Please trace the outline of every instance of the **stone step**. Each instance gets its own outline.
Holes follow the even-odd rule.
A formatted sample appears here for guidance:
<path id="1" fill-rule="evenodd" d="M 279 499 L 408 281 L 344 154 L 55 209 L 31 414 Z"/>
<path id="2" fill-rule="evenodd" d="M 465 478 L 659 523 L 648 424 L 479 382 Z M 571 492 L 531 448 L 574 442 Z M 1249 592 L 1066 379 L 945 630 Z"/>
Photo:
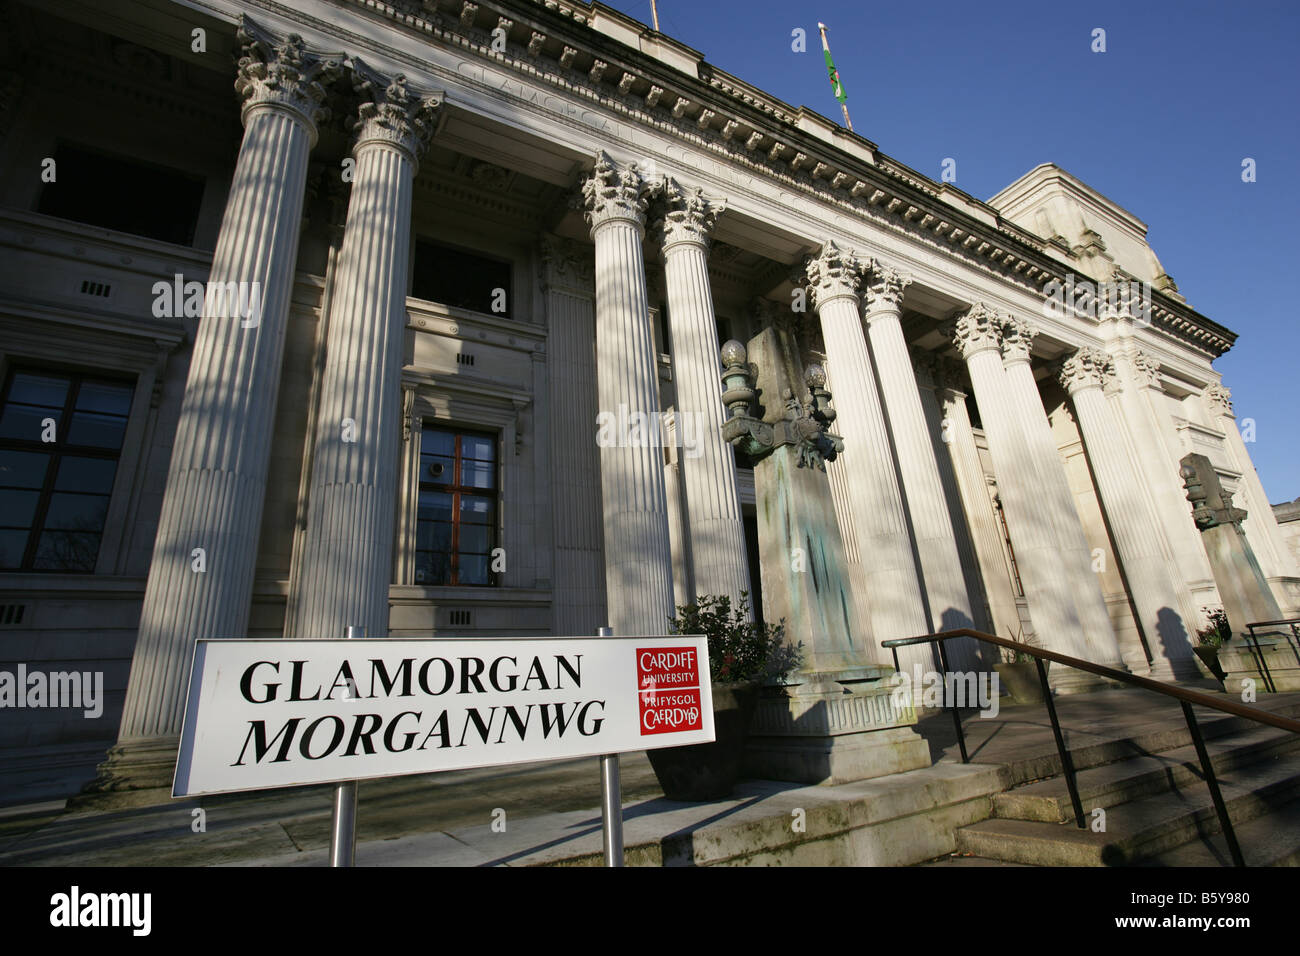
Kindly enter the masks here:
<path id="1" fill-rule="evenodd" d="M 1172 786 L 1194 785 L 1202 779 L 1201 766 L 1194 746 L 1189 745 L 1164 752 L 1106 764 L 1080 771 L 1076 775 L 1079 793 L 1085 814 L 1096 808 L 1110 808 L 1138 798 L 1166 791 Z M 1300 751 L 1300 735 L 1266 726 L 1257 725 L 1251 730 L 1207 741 L 1206 748 L 1217 776 L 1259 761 L 1283 759 Z M 1065 778 L 1061 775 L 999 794 L 993 798 L 994 817 L 1056 823 L 1073 821 L 1073 810 Z"/>
<path id="2" fill-rule="evenodd" d="M 1063 734 L 1074 765 L 1078 771 L 1192 746 L 1191 734 L 1184 722 L 1134 734 L 1130 737 L 1095 743 L 1071 744 L 1071 730 L 1088 731 L 1088 726 L 1072 726 L 1068 718 L 1063 716 L 1061 722 Z M 1053 748 L 1031 756 L 1013 758 L 1003 761 L 1003 773 L 1011 787 L 1058 776 L 1062 771 L 1059 757 Z M 1256 731 L 1267 726 L 1246 717 L 1239 717 L 1202 707 L 1193 707 L 1205 742 Z M 1270 711 L 1282 716 L 1300 718 L 1300 700 L 1270 707 Z M 1171 701 L 1172 713 L 1179 713 L 1177 702 Z"/>
<path id="3" fill-rule="evenodd" d="M 957 851 L 994 859 L 1038 865 L 1079 866 L 1130 865 L 1138 859 L 1168 851 L 1198 837 L 1219 831 L 1219 824 L 1208 789 L 1200 780 L 1192 784 L 1175 786 L 1171 791 L 1128 802 L 1107 812 L 1105 833 L 1077 828 L 1074 824 L 993 818 L 956 830 Z M 1235 769 L 1218 781 L 1233 825 L 1258 818 L 1300 796 L 1300 766 L 1294 760 L 1276 760 Z"/>
<path id="4" fill-rule="evenodd" d="M 1300 866 L 1300 800 L 1294 800 L 1256 819 L 1234 824 L 1234 830 L 1246 864 L 1253 867 L 1270 866 Z M 1196 838 L 1180 846 L 1140 859 L 1138 866 L 1200 867 L 1233 866 L 1226 841 L 1220 832 Z"/>

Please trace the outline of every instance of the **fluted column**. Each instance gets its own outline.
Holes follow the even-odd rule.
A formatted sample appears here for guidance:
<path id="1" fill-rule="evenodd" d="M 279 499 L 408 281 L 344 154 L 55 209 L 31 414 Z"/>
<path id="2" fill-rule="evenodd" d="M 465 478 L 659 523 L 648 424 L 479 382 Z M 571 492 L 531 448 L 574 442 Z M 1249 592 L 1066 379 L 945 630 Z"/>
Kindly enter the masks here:
<path id="1" fill-rule="evenodd" d="M 974 623 L 954 531 L 910 355 L 900 322 L 903 293 L 911 279 L 879 263 L 874 269 L 864 297 L 863 314 L 906 499 L 932 625 L 939 630 L 971 627 Z M 964 640 L 961 648 L 969 664 L 978 649 Z"/>
<path id="2" fill-rule="evenodd" d="M 1179 472 L 1180 456 L 1177 445 L 1166 424 L 1165 398 L 1160 382 L 1160 365 L 1133 343 L 1130 335 L 1113 340 L 1109 348 L 1119 387 L 1109 398 L 1117 405 L 1138 470 L 1143 478 L 1143 489 L 1158 520 L 1162 550 L 1181 584 L 1185 620 L 1200 621 L 1200 605 L 1212 602 L 1205 599 L 1198 601 L 1192 593 L 1212 594 L 1215 588 L 1214 578 L 1202 540 L 1187 508 Z"/>
<path id="3" fill-rule="evenodd" d="M 1059 548 L 1050 499 L 1045 496 L 1031 450 L 1013 406 L 1016 400 L 1000 352 L 1003 317 L 979 303 L 958 318 L 954 330 L 954 343 L 965 361 L 986 433 L 1009 530 L 1036 635 L 1042 646 L 1069 655 L 1087 658 L 1089 654 L 1070 587 L 1067 566 Z M 1051 669 L 1052 684 L 1062 690 L 1080 689 L 1097 684 L 1078 672 L 1062 667 Z"/>
<path id="4" fill-rule="evenodd" d="M 1148 510 L 1137 475 L 1126 452 L 1119 427 L 1102 389 L 1113 382 L 1114 372 L 1108 357 L 1098 349 L 1081 348 L 1062 364 L 1060 379 L 1070 396 L 1119 560 L 1151 657 L 1151 676 L 1166 680 L 1198 678 L 1199 671 L 1194 662 L 1190 635 L 1196 624 L 1184 620 L 1177 591 L 1160 547 L 1155 520 Z"/>
<path id="5" fill-rule="evenodd" d="M 393 579 L 392 544 L 395 529 L 402 405 L 401 382 L 413 183 L 418 160 L 430 137 L 442 96 L 409 89 L 403 75 L 387 79 L 354 59 L 354 84 L 362 98 L 353 151 L 355 170 L 328 329 L 309 494 L 308 516 L 298 594 L 290 597 L 289 638 L 341 638 L 349 625 L 364 625 L 368 637 L 387 636 L 389 615 L 389 586 Z"/>
<path id="6" fill-rule="evenodd" d="M 1241 474 L 1239 498 L 1248 514 L 1241 526 L 1258 560 L 1263 573 L 1267 579 L 1297 575 L 1297 569 L 1283 541 L 1273 511 L 1240 432 L 1228 389 L 1220 384 L 1211 384 L 1204 389 L 1203 396 L 1211 422 L 1223 432 L 1230 459 Z M 1275 594 L 1284 608 L 1291 605 L 1290 595 L 1275 587 Z"/>
<path id="7" fill-rule="evenodd" d="M 889 659 L 879 648 L 880 641 L 920 635 L 931 631 L 911 546 L 902 496 L 896 477 L 888 434 L 859 314 L 858 292 L 862 266 L 854 255 L 829 242 L 807 265 L 807 276 L 821 323 L 837 412 L 836 426 L 846 443 L 842 458 L 871 622 L 877 659 Z M 909 670 L 914 663 L 929 668 L 934 662 L 929 648 L 900 648 L 900 662 Z"/>
<path id="8" fill-rule="evenodd" d="M 598 411 L 622 422 L 639 413 L 648 420 L 659 415 L 657 360 L 648 309 L 642 246 L 648 186 L 635 164 L 619 165 L 602 152 L 583 188 L 587 217 L 596 251 L 596 339 Z M 674 611 L 669 523 L 663 469 L 663 451 L 657 444 L 628 441 L 622 434 L 612 442 L 601 442 L 600 457 L 606 581 L 609 622 L 617 636 L 664 634 Z"/>
<path id="9" fill-rule="evenodd" d="M 934 395 L 939 408 L 944 443 L 949 452 L 958 493 L 962 503 L 995 634 L 1014 637 L 1019 631 L 1020 620 L 1010 571 L 1005 555 L 1002 533 L 990 501 L 987 483 L 966 404 L 966 393 L 947 381 L 936 381 Z"/>
<path id="10" fill-rule="evenodd" d="M 751 592 L 743 527 L 736 484 L 734 452 L 720 431 L 726 416 L 722 398 L 717 329 L 708 273 L 709 234 L 725 205 L 724 200 L 706 198 L 700 189 L 687 191 L 670 179 L 664 184 L 665 213 L 656 230 L 662 244 L 668 299 L 674 381 L 676 386 L 678 435 L 690 435 L 697 443 L 693 449 L 681 445 L 677 464 L 684 480 L 688 533 L 695 594 L 726 595 L 737 601 L 741 592 Z"/>
<path id="11" fill-rule="evenodd" d="M 260 314 L 236 315 L 228 295 L 220 308 L 206 309 L 197 331 L 172 453 L 119 735 L 119 743 L 173 739 L 179 734 L 185 703 L 185 681 L 196 639 L 244 637 L 247 631 L 285 333 L 297 253 L 308 161 L 325 108 L 325 83 L 339 70 L 342 57 L 307 50 L 300 37 L 276 38 L 245 20 L 238 35 L 244 47 L 235 86 L 243 101 L 241 116 L 245 129 L 209 277 L 209 285 L 237 283 L 260 297 Z M 113 753 L 101 776 L 113 774 Z M 135 782 L 118 780 L 112 787 L 134 787 Z"/>
<path id="12" fill-rule="evenodd" d="M 1095 662 L 1122 669 L 1124 664 L 1097 575 L 1093 570 L 1091 555 L 1065 471 L 1030 364 L 1030 345 L 1037 331 L 1028 321 L 1012 318 L 1005 320 L 1003 330 L 1003 357 L 1011 403 L 1010 408 L 1024 434 L 1039 481 L 1039 494 L 1047 501 L 1087 649 L 1086 657 Z"/>

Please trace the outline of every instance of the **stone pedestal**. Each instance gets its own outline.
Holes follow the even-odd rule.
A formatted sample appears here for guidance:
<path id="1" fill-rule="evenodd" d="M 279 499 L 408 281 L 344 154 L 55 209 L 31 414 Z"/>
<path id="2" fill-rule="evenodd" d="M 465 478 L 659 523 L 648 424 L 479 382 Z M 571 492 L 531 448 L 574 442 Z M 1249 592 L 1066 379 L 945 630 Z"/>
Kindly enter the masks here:
<path id="1" fill-rule="evenodd" d="M 1206 553 L 1233 636 L 1232 640 L 1220 650 L 1219 661 L 1227 675 L 1225 686 L 1230 693 L 1238 692 L 1242 678 L 1256 679 L 1257 692 L 1264 689 L 1259 666 L 1246 643 L 1247 623 L 1280 620 L 1283 614 L 1241 527 L 1247 513 L 1233 504 L 1232 496 L 1223 490 L 1218 475 L 1209 459 L 1201 454 L 1188 454 L 1182 460 L 1181 473 L 1193 511 L 1193 519 L 1200 530 Z M 1288 630 L 1256 629 L 1257 640 L 1269 647 L 1268 665 L 1272 671 L 1273 657 L 1282 657 L 1294 646 Z"/>
<path id="2" fill-rule="evenodd" d="M 897 682 L 893 668 L 874 664 L 860 626 L 854 621 L 846 560 L 822 458 L 833 446 L 808 412 L 826 392 L 803 399 L 805 374 L 790 332 L 769 327 L 749 342 L 747 359 L 755 369 L 762 418 L 729 420 L 726 433 L 758 458 L 754 468 L 765 620 L 785 620 L 787 642 L 803 644 L 802 667 L 778 695 L 761 697 L 752 727 L 744 768 L 749 776 L 809 783 L 834 784 L 929 766 L 929 747 L 910 727 L 917 719 L 911 706 L 901 707 L 893 695 Z M 745 354 L 729 355 L 729 373 L 746 361 Z M 814 368 L 808 378 L 820 390 L 821 372 Z"/>

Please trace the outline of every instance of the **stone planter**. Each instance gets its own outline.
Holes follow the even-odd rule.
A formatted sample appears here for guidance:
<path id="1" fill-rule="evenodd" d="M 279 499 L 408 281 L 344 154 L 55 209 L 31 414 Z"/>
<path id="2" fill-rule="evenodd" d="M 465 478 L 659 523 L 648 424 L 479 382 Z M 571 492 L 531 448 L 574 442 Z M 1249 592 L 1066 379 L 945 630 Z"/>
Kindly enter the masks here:
<path id="1" fill-rule="evenodd" d="M 1218 660 L 1219 649 L 1216 645 L 1198 644 L 1193 647 L 1194 652 L 1214 677 L 1221 682 L 1225 681 L 1227 674 Z"/>
<path id="2" fill-rule="evenodd" d="M 715 742 L 705 744 L 649 750 L 647 754 L 666 797 L 675 800 L 701 802 L 728 797 L 740 775 L 749 728 L 759 696 L 759 682 L 712 684 L 715 731 Z"/>
<path id="3" fill-rule="evenodd" d="M 1023 704 L 1042 703 L 1044 700 L 1041 683 L 1038 675 L 1036 663 L 1032 662 L 1024 663 L 995 663 L 994 668 L 999 677 L 1000 682 L 1007 690 L 1015 704 Z M 1044 661 L 1044 669 L 1050 673 L 1051 661 Z"/>

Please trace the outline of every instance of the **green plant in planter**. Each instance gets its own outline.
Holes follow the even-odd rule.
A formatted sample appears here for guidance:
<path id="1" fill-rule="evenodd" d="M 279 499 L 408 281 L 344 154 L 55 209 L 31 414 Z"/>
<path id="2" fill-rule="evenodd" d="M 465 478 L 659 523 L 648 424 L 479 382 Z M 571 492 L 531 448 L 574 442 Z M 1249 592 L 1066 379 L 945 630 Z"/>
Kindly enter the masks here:
<path id="1" fill-rule="evenodd" d="M 1033 655 L 1023 651 L 1006 648 L 1001 648 L 1001 656 L 1004 663 L 1033 664 L 1036 659 Z M 1023 627 L 1021 627 L 1015 636 L 1010 639 L 1034 647 L 1041 646 L 1034 637 L 1023 637 Z"/>
<path id="2" fill-rule="evenodd" d="M 740 775 L 748 729 L 765 683 L 769 694 L 781 694 L 779 687 L 801 663 L 803 642 L 790 646 L 785 643 L 784 620 L 774 625 L 749 620 L 749 595 L 743 591 L 735 607 L 728 596 L 699 595 L 694 603 L 677 607 L 677 616 L 668 621 L 671 634 L 702 634 L 707 638 L 712 689 L 715 742 L 696 745 L 653 749 L 646 752 L 666 797 L 677 800 L 694 801 L 720 799 L 730 794 Z"/>
<path id="3" fill-rule="evenodd" d="M 677 606 L 677 616 L 669 621 L 670 634 L 702 634 L 708 639 L 710 675 L 713 682 L 724 683 L 756 681 L 771 685 L 781 685 L 801 663 L 803 644 L 789 645 L 785 642 L 784 620 L 776 624 L 762 624 L 749 619 L 749 592 L 742 592 L 735 607 L 727 595 L 699 595 L 693 604 Z"/>
<path id="4" fill-rule="evenodd" d="M 1207 626 L 1197 631 L 1197 638 L 1200 645 L 1216 648 L 1220 647 L 1231 638 L 1232 632 L 1225 611 L 1221 608 L 1206 607 L 1201 609 L 1206 615 L 1208 622 Z"/>

